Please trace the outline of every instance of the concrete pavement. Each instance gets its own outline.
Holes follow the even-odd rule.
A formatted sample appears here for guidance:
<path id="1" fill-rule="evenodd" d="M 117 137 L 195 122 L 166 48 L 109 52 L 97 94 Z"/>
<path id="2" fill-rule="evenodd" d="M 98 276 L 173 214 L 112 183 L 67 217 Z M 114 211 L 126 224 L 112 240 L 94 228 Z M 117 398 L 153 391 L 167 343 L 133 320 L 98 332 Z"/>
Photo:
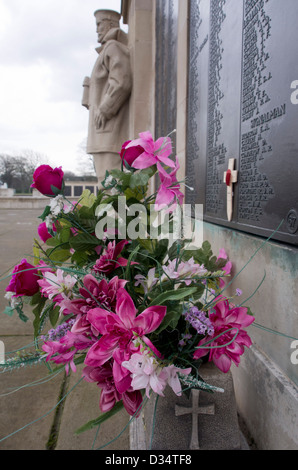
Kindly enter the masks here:
<path id="1" fill-rule="evenodd" d="M 120 412 L 107 422 L 102 424 L 97 435 L 95 429 L 84 433 L 79 436 L 73 435 L 76 429 L 90 420 L 97 418 L 100 414 L 98 403 L 100 389 L 94 384 L 90 384 L 80 380 L 80 370 L 66 378 L 64 372 L 54 377 L 49 376 L 47 368 L 43 365 L 36 365 L 29 367 L 21 368 L 11 372 L 0 374 L 0 450 L 89 450 L 103 447 L 103 450 L 129 450 L 129 437 L 128 418 L 126 412 Z M 37 237 L 38 216 L 42 213 L 42 209 L 0 209 L 0 278 L 2 279 L 10 273 L 13 267 L 26 257 L 30 263 L 32 252 L 33 237 Z M 25 347 L 32 342 L 32 316 L 28 308 L 29 321 L 24 324 L 15 314 L 12 318 L 2 313 L 7 305 L 7 301 L 4 297 L 5 289 L 9 282 L 9 278 L 0 281 L 0 339 L 4 344 L 6 353 Z M 121 437 L 113 441 L 123 431 Z M 56 406 L 61 400 L 61 406 Z"/>

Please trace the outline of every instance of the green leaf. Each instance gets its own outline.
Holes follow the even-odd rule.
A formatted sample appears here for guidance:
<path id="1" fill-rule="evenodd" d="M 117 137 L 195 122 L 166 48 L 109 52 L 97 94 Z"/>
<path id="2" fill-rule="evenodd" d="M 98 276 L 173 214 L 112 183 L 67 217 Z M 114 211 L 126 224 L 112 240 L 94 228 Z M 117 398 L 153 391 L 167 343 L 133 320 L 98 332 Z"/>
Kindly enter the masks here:
<path id="1" fill-rule="evenodd" d="M 79 200 L 79 202 L 82 206 L 86 206 L 90 208 L 92 207 L 95 202 L 97 198 L 96 198 L 95 194 L 91 193 L 91 191 L 87 189 L 85 189 L 82 194 Z"/>
<path id="2" fill-rule="evenodd" d="M 66 249 L 55 249 L 53 250 L 47 250 L 47 254 L 52 261 L 62 263 L 69 259 L 70 255 L 70 251 Z"/>
<path id="3" fill-rule="evenodd" d="M 46 242 L 46 245 L 52 247 L 58 246 L 60 244 L 60 240 L 59 242 L 58 237 L 51 237 L 53 238 L 49 238 Z"/>
<path id="4" fill-rule="evenodd" d="M 44 221 L 47 216 L 51 213 L 51 209 L 50 206 L 46 206 L 43 213 L 42 214 L 39 218 Z"/>
<path id="5" fill-rule="evenodd" d="M 40 292 L 38 292 L 32 296 L 30 304 L 33 306 L 35 305 L 34 309 L 32 311 L 33 314 L 35 318 L 34 317 L 33 323 L 34 335 L 35 339 L 38 336 L 40 321 L 41 314 L 45 305 L 47 300 L 46 298 L 42 296 Z"/>
<path id="6" fill-rule="evenodd" d="M 130 188 L 133 189 L 134 189 L 139 186 L 146 186 L 150 178 L 150 176 L 147 172 L 147 174 L 144 172 L 139 172 L 134 174 L 133 174 L 130 179 Z"/>
<path id="7" fill-rule="evenodd" d="M 51 189 L 54 195 L 56 196 L 60 194 L 64 194 L 63 193 L 62 189 L 60 189 L 52 185 L 51 184 Z"/>
<path id="8" fill-rule="evenodd" d="M 158 328 L 154 331 L 154 334 L 158 335 L 159 334 L 165 329 L 171 327 L 169 328 L 175 329 L 181 316 L 182 310 L 182 306 L 179 306 L 175 308 L 168 306 L 166 315 L 165 316 L 162 322 Z"/>
<path id="9" fill-rule="evenodd" d="M 130 279 L 131 263 L 133 261 L 134 255 L 135 257 L 141 247 L 137 245 L 134 249 L 129 256 L 127 263 L 126 270 L 125 280 L 126 279 Z"/>
<path id="10" fill-rule="evenodd" d="M 14 313 L 15 309 L 9 306 L 7 306 L 3 312 L 5 314 L 11 317 Z"/>
<path id="11" fill-rule="evenodd" d="M 88 255 L 86 252 L 74 251 L 76 252 L 72 255 L 71 262 L 79 266 L 83 266 L 87 261 L 88 259 Z"/>
<path id="12" fill-rule="evenodd" d="M 24 313 L 21 307 L 17 306 L 16 309 L 17 312 L 21 321 L 23 321 L 25 324 L 29 319 Z"/>
<path id="13" fill-rule="evenodd" d="M 41 257 L 40 249 L 39 248 L 36 242 L 38 241 L 35 238 L 34 240 L 33 251 L 34 261 L 34 265 L 38 265 L 40 261 Z"/>
<path id="14" fill-rule="evenodd" d="M 91 248 L 99 245 L 100 244 L 100 240 L 98 240 L 98 238 L 87 233 L 82 233 L 72 237 L 69 241 L 70 245 L 74 250 L 83 252 L 86 251 Z"/>
<path id="15" fill-rule="evenodd" d="M 172 300 L 181 300 L 192 295 L 197 291 L 197 287 L 188 287 L 186 288 L 177 288 L 179 289 L 164 292 L 159 295 L 151 302 L 149 306 L 157 305 L 161 305 L 167 301 Z"/>
<path id="16" fill-rule="evenodd" d="M 88 422 L 84 425 L 75 431 L 75 434 L 78 435 L 84 432 L 100 425 L 108 419 L 109 419 L 117 413 L 123 408 L 123 402 L 119 400 L 110 411 L 105 413 L 101 415 L 97 418 Z"/>
<path id="17" fill-rule="evenodd" d="M 55 308 L 53 304 L 53 308 L 50 310 L 49 314 L 49 318 L 52 326 L 54 327 L 57 323 L 59 317 L 60 309 L 58 306 L 56 307 Z"/>

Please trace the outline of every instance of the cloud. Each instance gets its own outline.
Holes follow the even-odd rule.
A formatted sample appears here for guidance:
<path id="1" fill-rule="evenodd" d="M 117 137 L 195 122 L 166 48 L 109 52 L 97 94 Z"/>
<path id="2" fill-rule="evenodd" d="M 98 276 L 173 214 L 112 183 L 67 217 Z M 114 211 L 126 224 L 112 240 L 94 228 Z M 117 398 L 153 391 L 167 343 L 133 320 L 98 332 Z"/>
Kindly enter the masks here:
<path id="1" fill-rule="evenodd" d="M 96 37 L 94 11 L 100 8 L 114 9 L 120 11 L 120 0 L 89 0 L 85 2 L 81 0 L 0 0 L 0 39 L 1 43 L 0 56 L 0 152 L 24 148 L 29 148 L 48 155 L 56 162 L 63 157 L 66 166 L 72 167 L 75 152 L 87 133 L 88 112 L 81 105 L 83 79 L 86 75 L 90 75 L 96 58 Z"/>

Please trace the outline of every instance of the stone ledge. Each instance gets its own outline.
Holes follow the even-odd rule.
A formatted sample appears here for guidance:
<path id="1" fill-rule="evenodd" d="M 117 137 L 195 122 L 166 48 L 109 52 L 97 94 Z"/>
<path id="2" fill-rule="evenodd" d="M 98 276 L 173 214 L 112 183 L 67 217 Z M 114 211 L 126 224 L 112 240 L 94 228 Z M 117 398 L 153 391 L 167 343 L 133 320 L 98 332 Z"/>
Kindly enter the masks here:
<path id="1" fill-rule="evenodd" d="M 195 441 L 193 432 L 194 426 L 193 421 L 194 417 L 190 414 L 181 415 L 175 411 L 177 407 L 189 408 L 189 412 L 194 404 L 193 399 L 188 400 L 186 396 L 177 397 L 168 386 L 165 392 L 165 397 L 158 397 L 158 402 L 156 403 L 157 396 L 153 395 L 144 407 L 140 417 L 132 421 L 130 428 L 130 442 L 131 450 L 181 450 L 198 449 L 189 445 Z M 205 364 L 200 369 L 200 374 L 206 382 L 224 389 L 224 393 L 211 393 L 200 391 L 199 396 L 199 407 L 201 412 L 198 416 L 197 436 L 200 450 L 243 450 L 247 447 L 245 439 L 239 428 L 238 417 L 232 377 L 231 373 L 223 374 L 212 364 Z M 215 408 L 209 412 L 207 408 Z"/>

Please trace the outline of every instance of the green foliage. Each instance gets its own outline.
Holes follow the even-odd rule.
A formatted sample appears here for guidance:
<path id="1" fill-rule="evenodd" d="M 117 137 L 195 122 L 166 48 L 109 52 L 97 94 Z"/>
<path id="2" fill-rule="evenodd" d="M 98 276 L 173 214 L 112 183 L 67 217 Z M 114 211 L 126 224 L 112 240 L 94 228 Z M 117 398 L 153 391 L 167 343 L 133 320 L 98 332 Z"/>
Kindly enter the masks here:
<path id="1" fill-rule="evenodd" d="M 119 400 L 109 412 L 104 413 L 97 418 L 88 422 L 84 425 L 78 429 L 76 430 L 75 434 L 78 435 L 82 433 L 92 429 L 99 426 L 107 420 L 109 419 L 123 409 L 123 402 Z"/>

